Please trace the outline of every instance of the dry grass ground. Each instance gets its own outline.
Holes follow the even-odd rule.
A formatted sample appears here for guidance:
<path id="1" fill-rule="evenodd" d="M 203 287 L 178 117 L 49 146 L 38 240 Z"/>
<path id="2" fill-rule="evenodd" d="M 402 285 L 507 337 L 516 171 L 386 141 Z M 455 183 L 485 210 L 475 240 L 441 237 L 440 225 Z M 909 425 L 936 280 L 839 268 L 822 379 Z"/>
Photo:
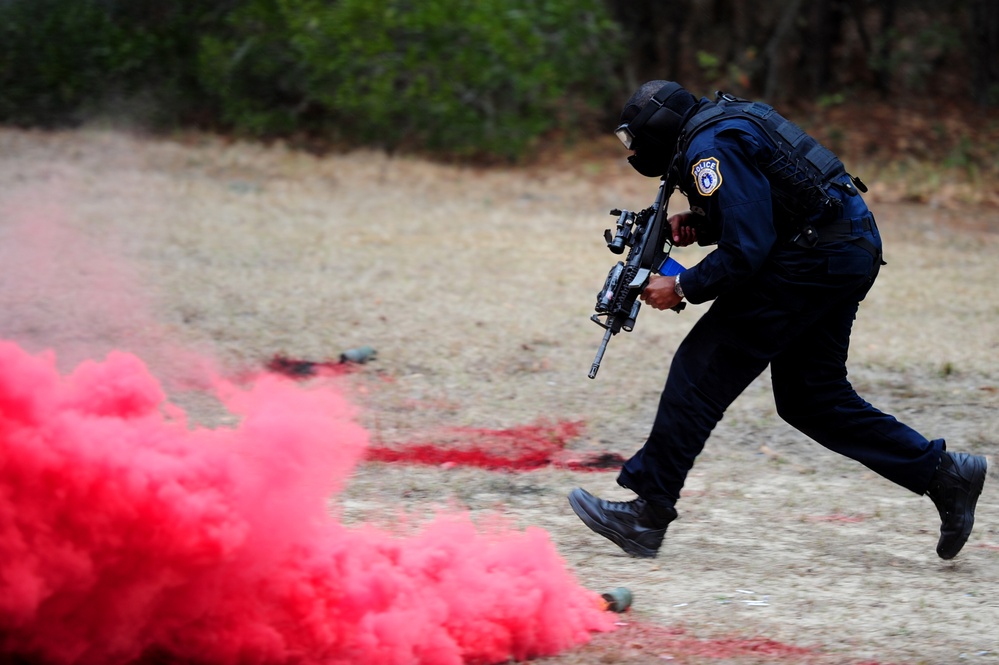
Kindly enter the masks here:
<path id="1" fill-rule="evenodd" d="M 316 360 L 335 359 L 346 348 L 371 344 L 379 357 L 346 379 L 376 440 L 387 444 L 429 439 L 442 427 L 508 428 L 541 421 L 583 421 L 584 433 L 568 445 L 576 451 L 631 454 L 647 433 L 671 354 L 704 307 L 690 307 L 680 315 L 643 311 L 635 332 L 613 339 L 597 381 L 585 378 L 602 331 L 587 320 L 612 258 L 600 239 L 611 207 L 643 208 L 655 194 L 655 182 L 636 176 L 616 154 L 597 151 L 564 156 L 560 165 L 484 171 L 364 152 L 320 158 L 273 147 L 224 143 L 200 137 L 160 142 L 104 132 L 46 134 L 4 130 L 0 140 L 0 335 L 33 350 L 56 348 L 66 366 L 120 347 L 141 354 L 159 376 L 183 380 L 186 370 L 176 349 L 198 349 L 232 370 L 261 366 L 276 353 Z M 585 474 L 556 469 L 519 473 L 374 464 L 363 465 L 337 507 L 347 520 L 389 523 L 401 508 L 415 515 L 455 506 L 545 528 L 582 583 L 596 590 L 627 585 L 636 598 L 620 632 L 596 637 L 594 644 L 546 661 L 555 665 L 610 663 L 918 663 L 999 662 L 999 478 L 990 473 L 972 539 L 957 560 L 943 563 L 934 553 L 938 522 L 931 504 L 816 446 L 778 420 L 764 375 L 731 408 L 693 471 L 661 557 L 653 562 L 627 558 L 576 521 L 564 497 L 580 483 L 604 497 L 628 496 L 614 486 L 613 473 Z M 999 232 L 997 210 L 897 203 L 892 186 L 874 184 L 871 199 L 886 241 L 888 264 L 861 311 L 852 343 L 851 378 L 865 398 L 932 437 L 947 437 L 950 447 L 994 456 L 999 450 Z M 208 424 L 226 422 L 210 400 L 175 383 L 175 398 Z M 704 249 L 677 251 L 679 261 L 694 264 Z"/>

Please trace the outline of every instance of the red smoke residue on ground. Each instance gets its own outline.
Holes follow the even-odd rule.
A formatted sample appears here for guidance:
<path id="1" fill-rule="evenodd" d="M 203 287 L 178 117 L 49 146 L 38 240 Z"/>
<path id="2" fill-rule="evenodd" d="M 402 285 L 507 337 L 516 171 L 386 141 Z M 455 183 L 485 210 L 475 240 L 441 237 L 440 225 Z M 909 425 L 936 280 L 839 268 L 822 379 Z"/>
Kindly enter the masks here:
<path id="1" fill-rule="evenodd" d="M 633 662 L 630 657 L 641 657 L 650 662 L 676 661 L 682 663 L 707 661 L 769 663 L 794 663 L 800 665 L 811 663 L 830 663 L 829 656 L 816 649 L 783 643 L 764 637 L 725 637 L 703 638 L 689 635 L 683 627 L 666 627 L 634 620 L 622 628 L 613 637 L 613 648 L 617 648 L 615 655 L 623 662 Z M 626 646 L 618 648 L 620 644 L 637 646 L 637 651 Z M 875 663 L 856 663 L 853 665 L 878 665 Z M 839 660 L 842 665 L 851 661 Z"/>
<path id="2" fill-rule="evenodd" d="M 611 629 L 614 616 L 600 610 L 600 597 L 578 585 L 543 531 L 477 527 L 462 513 L 437 519 L 410 536 L 393 535 L 367 526 L 350 528 L 329 517 L 323 508 L 330 494 L 341 488 L 368 445 L 368 434 L 354 422 L 351 407 L 338 392 L 322 386 L 303 387 L 280 377 L 264 377 L 249 389 L 227 388 L 221 398 L 242 420 L 237 428 L 206 429 L 187 422 L 183 410 L 166 402 L 161 387 L 135 355 L 111 353 L 105 362 L 85 362 L 68 375 L 59 374 L 53 354 L 31 355 L 13 343 L 0 341 L 0 657 L 20 656 L 30 662 L 97 664 L 169 659 L 181 662 L 428 664 L 493 663 L 555 653 L 588 640 L 591 631 Z"/>
<path id="3" fill-rule="evenodd" d="M 579 436 L 583 429 L 582 422 L 559 421 L 551 424 L 546 423 L 527 425 L 505 429 L 467 428 L 452 428 L 439 434 L 431 443 L 409 443 L 403 446 L 371 445 L 366 458 L 373 461 L 449 466 L 468 466 L 494 470 L 528 471 L 549 467 L 564 468 L 579 471 L 595 471 L 618 470 L 625 460 L 615 453 L 601 453 L 582 455 L 566 450 L 567 441 Z"/>
<path id="4" fill-rule="evenodd" d="M 464 466 L 503 471 L 530 471 L 548 467 L 563 468 L 578 471 L 595 471 L 618 470 L 626 460 L 616 453 L 577 453 L 566 448 L 569 441 L 580 436 L 584 428 L 582 421 L 557 421 L 524 425 L 503 429 L 452 427 L 431 434 L 428 441 L 417 442 L 407 441 L 404 445 L 377 443 L 368 446 L 366 458 L 371 461 L 450 467 Z M 267 371 L 297 380 L 318 376 L 333 378 L 352 373 L 359 365 L 347 362 L 342 354 L 340 361 L 314 361 L 275 355 L 266 365 Z"/>

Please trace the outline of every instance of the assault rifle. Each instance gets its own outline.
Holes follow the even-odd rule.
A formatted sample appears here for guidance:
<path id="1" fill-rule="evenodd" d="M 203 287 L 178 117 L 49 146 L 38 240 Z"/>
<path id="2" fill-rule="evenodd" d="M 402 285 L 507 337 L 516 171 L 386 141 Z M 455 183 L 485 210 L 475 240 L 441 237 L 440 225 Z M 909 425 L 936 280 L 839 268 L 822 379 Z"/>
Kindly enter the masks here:
<path id="1" fill-rule="evenodd" d="M 603 287 L 597 295 L 595 312 L 590 319 L 606 330 L 588 376 L 595 379 L 608 343 L 612 336 L 623 330 L 631 333 L 641 306 L 638 297 L 647 284 L 652 272 L 661 272 L 670 263 L 669 254 L 672 249 L 671 230 L 666 220 L 666 209 L 673 186 L 670 178 L 663 178 L 657 196 L 652 206 L 637 213 L 618 209 L 611 210 L 609 214 L 617 216 L 616 231 L 605 230 L 604 237 L 611 252 L 620 255 L 626 247 L 630 247 L 626 260 L 620 261 L 610 270 Z M 685 307 L 686 302 L 680 302 L 673 310 L 679 312 Z"/>

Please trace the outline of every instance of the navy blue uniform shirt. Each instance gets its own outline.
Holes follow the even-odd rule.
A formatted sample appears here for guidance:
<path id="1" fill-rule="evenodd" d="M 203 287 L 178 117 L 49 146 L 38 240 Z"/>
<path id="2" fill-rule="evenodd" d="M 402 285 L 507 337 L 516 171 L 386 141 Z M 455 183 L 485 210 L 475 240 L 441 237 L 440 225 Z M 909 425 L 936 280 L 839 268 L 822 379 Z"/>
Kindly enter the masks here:
<path id="1" fill-rule="evenodd" d="M 773 201 L 771 183 L 759 165 L 772 159 L 773 147 L 767 135 L 751 121 L 735 118 L 727 118 L 698 132 L 690 142 L 681 160 L 680 190 L 687 196 L 691 211 L 705 216 L 711 228 L 721 228 L 717 248 L 696 265 L 683 273 L 681 279 L 685 297 L 694 304 L 714 299 L 759 271 L 777 244 L 788 243 L 795 232 L 806 223 L 820 223 L 842 219 L 860 219 L 869 213 L 861 195 L 849 196 L 831 186 L 829 192 L 843 202 L 842 207 L 823 207 L 806 219 L 787 219 L 787 212 Z M 844 182 L 850 177 L 843 174 Z"/>

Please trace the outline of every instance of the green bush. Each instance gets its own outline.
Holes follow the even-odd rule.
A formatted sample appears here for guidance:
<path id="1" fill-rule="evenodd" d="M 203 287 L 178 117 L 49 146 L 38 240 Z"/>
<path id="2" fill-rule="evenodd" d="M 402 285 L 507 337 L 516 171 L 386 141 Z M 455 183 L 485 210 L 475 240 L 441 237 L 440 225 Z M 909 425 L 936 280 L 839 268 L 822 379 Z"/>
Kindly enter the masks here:
<path id="1" fill-rule="evenodd" d="M 193 0 L 0 0 L 0 122 L 44 126 L 74 124 L 86 113 L 112 109 L 115 104 L 141 94 L 157 101 L 159 110 L 164 116 L 177 117 L 198 100 L 198 91 L 191 87 L 195 79 L 193 60 L 197 32 L 210 23 L 205 19 L 218 14 L 222 7 Z"/>
<path id="2" fill-rule="evenodd" d="M 142 58 L 143 35 L 132 39 L 114 22 L 106 11 L 95 3 L 85 2 L 74 3 L 63 0 L 36 0 L 32 2 L 9 2 L 0 6 L 0 116 L 8 122 L 50 124 L 68 116 L 106 86 L 107 78 L 119 70 L 126 72 Z"/>
<path id="3" fill-rule="evenodd" d="M 601 0 L 185 0 L 0 0 L 0 122 L 27 124 L 73 123 L 83 112 L 136 94 L 151 97 L 161 115 L 254 136 L 278 136 L 306 132 L 354 145 L 516 158 L 541 135 L 557 131 L 571 134 L 600 116 L 617 87 L 615 74 L 622 54 L 620 34 Z"/>
<path id="4" fill-rule="evenodd" d="M 216 32 L 201 37 L 196 71 L 201 86 L 207 97 L 214 101 L 218 121 L 224 126 L 252 136 L 270 136 L 287 134 L 297 131 L 313 131 L 317 129 L 309 113 L 309 99 L 304 66 L 293 48 L 287 12 L 280 0 L 250 0 L 226 16 Z"/>
<path id="5" fill-rule="evenodd" d="M 612 26 L 599 1 L 567 0 L 540 2 L 532 0 L 426 0 L 405 11 L 406 0 L 344 0 L 321 11 L 319 0 L 285 0 L 289 3 L 313 7 L 312 18 L 299 23 L 295 41 L 314 76 L 312 84 L 317 97 L 336 110 L 342 129 L 366 140 L 395 144 L 413 142 L 435 149 L 461 152 L 478 151 L 515 156 L 534 138 L 560 126 L 570 127 L 585 117 L 588 105 L 596 106 L 605 101 L 613 60 L 604 44 L 614 44 Z"/>
<path id="6" fill-rule="evenodd" d="M 613 73 L 621 53 L 616 25 L 611 21 L 601 0 L 423 0 L 417 3 L 405 0 L 252 0 L 229 17 L 226 37 L 210 36 L 203 39 L 199 70 L 205 89 L 215 96 L 222 118 L 236 130 L 259 135 L 296 129 L 320 132 L 341 141 L 392 148 L 416 148 L 461 155 L 482 154 L 516 157 L 537 137 L 558 128 L 572 129 L 597 114 L 613 89 Z"/>

